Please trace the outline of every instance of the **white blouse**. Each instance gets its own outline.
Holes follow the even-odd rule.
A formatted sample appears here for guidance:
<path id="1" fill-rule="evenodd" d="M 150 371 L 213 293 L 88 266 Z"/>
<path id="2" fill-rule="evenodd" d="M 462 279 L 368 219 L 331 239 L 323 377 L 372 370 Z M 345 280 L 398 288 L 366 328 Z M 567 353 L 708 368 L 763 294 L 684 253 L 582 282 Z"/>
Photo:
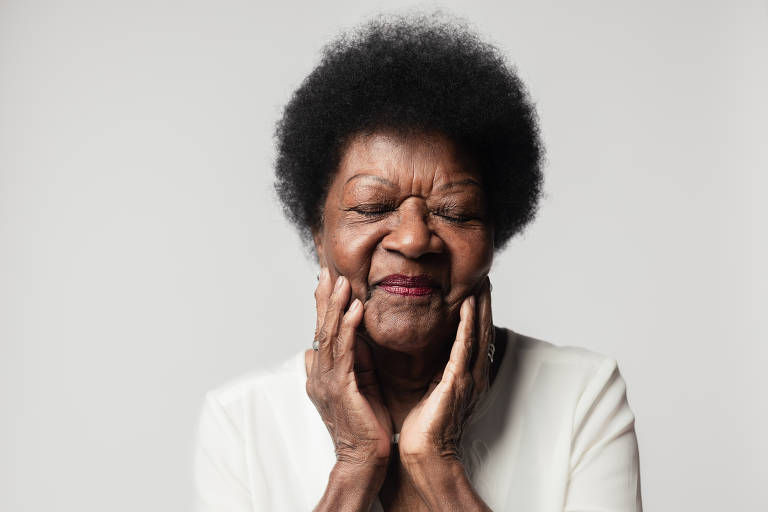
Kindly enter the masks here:
<path id="1" fill-rule="evenodd" d="M 494 383 L 475 410 L 462 440 L 462 459 L 476 491 L 494 511 L 529 512 L 642 512 L 638 452 L 633 415 L 626 400 L 626 387 L 614 360 L 580 348 L 560 347 L 506 330 L 508 345 Z M 333 444 L 321 418 L 305 392 L 306 375 L 303 351 L 271 372 L 246 377 L 207 394 L 200 421 L 196 459 L 196 478 L 199 511 L 276 511 L 311 510 L 322 496 L 335 460 Z M 377 501 L 371 510 L 383 510 Z"/>

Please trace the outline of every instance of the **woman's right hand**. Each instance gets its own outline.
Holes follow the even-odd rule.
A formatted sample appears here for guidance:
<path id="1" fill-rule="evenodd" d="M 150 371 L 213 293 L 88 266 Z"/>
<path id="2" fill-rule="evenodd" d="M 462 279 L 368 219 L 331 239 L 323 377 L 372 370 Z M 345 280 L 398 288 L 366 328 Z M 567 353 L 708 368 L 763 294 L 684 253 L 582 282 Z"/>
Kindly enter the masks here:
<path id="1" fill-rule="evenodd" d="M 364 341 L 357 339 L 355 331 L 362 321 L 364 310 L 363 305 L 358 298 L 353 301 L 345 313 L 344 309 L 350 298 L 351 288 L 348 280 L 341 276 L 332 284 L 328 269 L 323 267 L 315 294 L 317 310 L 317 325 L 315 339 L 318 343 L 318 350 L 313 353 L 309 364 L 306 390 L 329 431 L 335 447 L 337 463 L 331 476 L 330 488 L 334 482 L 334 473 L 348 481 L 370 479 L 374 497 L 383 482 L 390 453 L 392 433 L 392 427 L 390 415 L 382 400 L 373 365 L 370 350 Z"/>

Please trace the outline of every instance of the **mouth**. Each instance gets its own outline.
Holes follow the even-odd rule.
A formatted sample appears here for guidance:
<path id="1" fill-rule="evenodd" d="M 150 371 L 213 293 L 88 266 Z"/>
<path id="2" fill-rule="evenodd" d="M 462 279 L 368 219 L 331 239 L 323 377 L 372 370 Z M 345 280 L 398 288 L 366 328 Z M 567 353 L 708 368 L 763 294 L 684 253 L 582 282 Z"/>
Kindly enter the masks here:
<path id="1" fill-rule="evenodd" d="M 418 297 L 430 295 L 436 291 L 439 287 L 437 283 L 428 276 L 424 275 L 409 276 L 398 274 L 394 274 L 386 277 L 378 283 L 378 287 L 389 293 L 404 296 Z"/>

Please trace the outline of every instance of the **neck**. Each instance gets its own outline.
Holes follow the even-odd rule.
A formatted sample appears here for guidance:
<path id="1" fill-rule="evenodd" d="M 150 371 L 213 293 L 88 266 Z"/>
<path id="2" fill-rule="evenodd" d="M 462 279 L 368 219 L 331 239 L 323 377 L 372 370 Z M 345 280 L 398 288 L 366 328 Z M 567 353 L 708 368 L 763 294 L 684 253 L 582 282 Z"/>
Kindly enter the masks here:
<path id="1" fill-rule="evenodd" d="M 430 346 L 414 352 L 398 352 L 380 346 L 374 343 L 371 348 L 379 384 L 384 400 L 392 416 L 396 432 L 398 432 L 405 417 L 411 409 L 426 393 L 433 379 L 437 377 L 446 364 L 450 353 L 450 345 Z"/>

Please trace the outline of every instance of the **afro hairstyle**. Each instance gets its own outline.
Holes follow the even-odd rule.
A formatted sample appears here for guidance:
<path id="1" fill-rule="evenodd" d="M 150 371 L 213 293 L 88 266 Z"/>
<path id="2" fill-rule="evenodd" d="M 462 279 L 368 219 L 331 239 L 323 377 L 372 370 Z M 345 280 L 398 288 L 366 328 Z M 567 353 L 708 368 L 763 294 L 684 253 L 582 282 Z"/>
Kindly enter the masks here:
<path id="1" fill-rule="evenodd" d="M 345 145 L 355 135 L 381 130 L 439 133 L 447 137 L 465 152 L 479 169 L 488 202 L 489 216 L 494 228 L 494 247 L 499 250 L 534 218 L 542 186 L 541 165 L 543 154 L 535 109 L 521 81 L 496 48 L 485 42 L 459 21 L 436 15 L 381 17 L 337 38 L 324 48 L 321 61 L 299 86 L 286 106 L 275 133 L 277 147 L 275 188 L 287 218 L 296 226 L 303 241 L 310 245 L 313 231 L 322 226 L 322 211 L 328 188 L 340 162 Z"/>

